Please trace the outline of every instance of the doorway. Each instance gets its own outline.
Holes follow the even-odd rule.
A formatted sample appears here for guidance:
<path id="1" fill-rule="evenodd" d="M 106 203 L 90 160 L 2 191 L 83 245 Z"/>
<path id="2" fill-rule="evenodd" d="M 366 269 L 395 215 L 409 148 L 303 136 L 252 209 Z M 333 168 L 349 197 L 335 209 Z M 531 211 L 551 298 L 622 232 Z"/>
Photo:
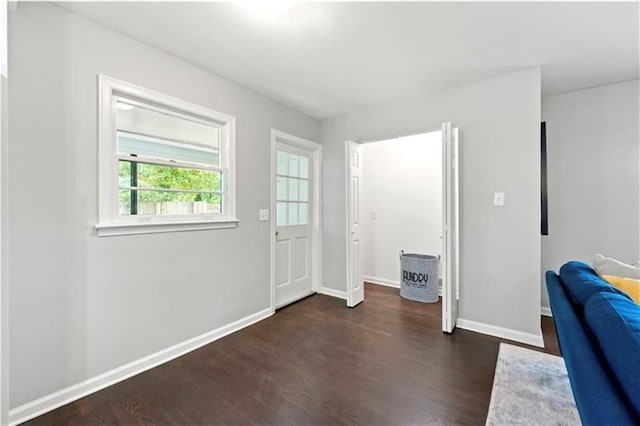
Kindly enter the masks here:
<path id="1" fill-rule="evenodd" d="M 399 259 L 399 252 L 427 254 L 437 257 L 442 257 L 442 161 L 441 130 L 432 132 L 363 144 L 363 192 L 362 217 L 364 281 L 380 285 L 400 288 Z"/>
<path id="2" fill-rule="evenodd" d="M 452 332 L 457 318 L 458 282 L 458 181 L 457 129 L 451 127 L 450 123 L 444 123 L 441 130 L 389 140 L 370 141 L 360 144 L 350 141 L 346 142 L 347 244 L 347 306 L 354 307 L 364 299 L 364 281 L 400 288 L 400 275 L 399 254 L 400 250 L 441 256 L 440 273 L 442 279 L 443 331 Z"/>
<path id="3" fill-rule="evenodd" d="M 320 283 L 321 264 L 321 171 L 322 147 L 317 143 L 272 129 L 271 142 L 271 227 L 271 308 L 275 310 L 306 297 L 318 291 Z"/>

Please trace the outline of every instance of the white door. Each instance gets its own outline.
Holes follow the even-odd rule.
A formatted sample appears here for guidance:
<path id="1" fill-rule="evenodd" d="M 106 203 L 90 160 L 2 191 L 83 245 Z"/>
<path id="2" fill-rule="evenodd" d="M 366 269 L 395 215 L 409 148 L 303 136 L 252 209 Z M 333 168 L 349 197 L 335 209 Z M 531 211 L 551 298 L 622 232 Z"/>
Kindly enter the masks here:
<path id="1" fill-rule="evenodd" d="M 276 145 L 276 218 L 275 267 L 275 307 L 278 308 L 303 298 L 312 293 L 312 217 L 313 159 L 313 152 L 279 142 Z"/>
<path id="2" fill-rule="evenodd" d="M 451 123 L 446 122 L 442 125 L 443 151 L 443 255 L 442 259 L 443 277 L 442 295 L 443 305 L 442 309 L 443 325 L 443 331 L 449 333 L 453 332 L 458 317 L 459 255 L 459 220 L 458 203 L 459 199 L 458 134 L 458 128 L 451 128 Z"/>
<path id="3" fill-rule="evenodd" d="M 346 141 L 346 151 L 347 165 L 346 169 L 347 177 L 347 210 L 348 244 L 347 267 L 348 282 L 347 283 L 347 305 L 352 308 L 364 300 L 363 269 L 363 264 L 362 253 L 360 209 L 362 202 L 362 150 L 361 145 L 351 141 Z"/>

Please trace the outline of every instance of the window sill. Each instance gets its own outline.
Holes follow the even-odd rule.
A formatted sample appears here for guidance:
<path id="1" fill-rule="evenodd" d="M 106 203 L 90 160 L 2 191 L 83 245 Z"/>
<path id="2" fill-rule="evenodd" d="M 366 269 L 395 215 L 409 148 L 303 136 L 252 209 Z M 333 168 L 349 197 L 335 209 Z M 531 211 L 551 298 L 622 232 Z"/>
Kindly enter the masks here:
<path id="1" fill-rule="evenodd" d="M 218 229 L 222 229 L 237 228 L 239 220 L 231 219 L 233 220 L 197 221 L 166 222 L 148 223 L 133 223 L 111 224 L 98 224 L 95 226 L 98 237 L 102 237 L 128 235 L 157 233 L 172 232 L 194 231 Z"/>

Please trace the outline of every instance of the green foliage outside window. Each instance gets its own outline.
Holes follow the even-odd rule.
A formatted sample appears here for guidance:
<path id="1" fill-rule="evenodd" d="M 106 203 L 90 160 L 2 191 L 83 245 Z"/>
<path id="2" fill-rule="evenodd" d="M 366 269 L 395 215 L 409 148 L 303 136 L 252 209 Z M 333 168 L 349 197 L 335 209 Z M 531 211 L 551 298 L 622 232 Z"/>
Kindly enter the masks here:
<path id="1" fill-rule="evenodd" d="M 219 172 L 203 170 L 137 163 L 137 187 L 141 190 L 137 191 L 138 201 L 143 202 L 189 202 L 202 201 L 212 204 L 220 204 L 221 195 L 209 193 L 212 191 L 221 192 L 221 181 Z M 131 162 L 125 161 L 119 161 L 119 183 L 121 187 L 131 186 Z M 202 193 L 192 192 L 171 192 L 145 191 L 144 188 L 183 190 L 202 190 Z M 120 202 L 126 204 L 130 203 L 130 191 L 120 190 Z"/>

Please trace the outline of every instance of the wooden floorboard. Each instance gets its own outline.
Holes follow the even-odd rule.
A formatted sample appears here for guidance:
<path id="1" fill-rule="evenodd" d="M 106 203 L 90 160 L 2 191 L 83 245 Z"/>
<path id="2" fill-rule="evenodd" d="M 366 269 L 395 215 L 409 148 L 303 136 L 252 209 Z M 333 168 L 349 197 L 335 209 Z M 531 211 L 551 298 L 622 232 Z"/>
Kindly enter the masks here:
<path id="1" fill-rule="evenodd" d="M 397 289 L 367 283 L 365 301 L 354 308 L 346 308 L 343 300 L 321 295 L 316 295 L 282 309 L 269 318 L 172 361 L 48 413 L 27 423 L 31 425 L 251 425 L 255 424 L 298 425 L 354 424 L 373 425 L 462 424 L 484 425 L 487 414 L 500 339 L 460 329 L 449 335 L 441 333 L 441 305 L 413 302 L 401 298 Z M 553 319 L 542 317 L 545 352 L 559 354 Z"/>

